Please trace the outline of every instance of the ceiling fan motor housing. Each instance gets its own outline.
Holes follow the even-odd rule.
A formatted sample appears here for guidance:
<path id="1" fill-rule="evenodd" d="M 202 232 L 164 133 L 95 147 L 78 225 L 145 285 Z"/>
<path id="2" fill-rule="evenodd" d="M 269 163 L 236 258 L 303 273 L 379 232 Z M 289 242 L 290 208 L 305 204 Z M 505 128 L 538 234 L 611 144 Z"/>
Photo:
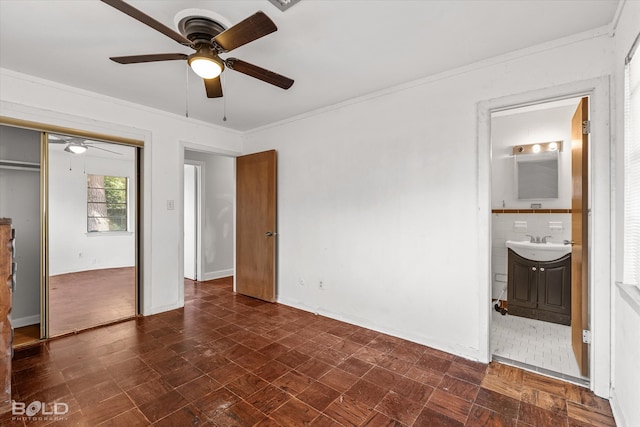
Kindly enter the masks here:
<path id="1" fill-rule="evenodd" d="M 193 16 L 183 18 L 178 25 L 179 31 L 197 47 L 200 45 L 205 44 L 208 46 L 212 46 L 212 39 L 219 34 L 226 30 L 224 26 L 218 22 L 206 17 Z"/>

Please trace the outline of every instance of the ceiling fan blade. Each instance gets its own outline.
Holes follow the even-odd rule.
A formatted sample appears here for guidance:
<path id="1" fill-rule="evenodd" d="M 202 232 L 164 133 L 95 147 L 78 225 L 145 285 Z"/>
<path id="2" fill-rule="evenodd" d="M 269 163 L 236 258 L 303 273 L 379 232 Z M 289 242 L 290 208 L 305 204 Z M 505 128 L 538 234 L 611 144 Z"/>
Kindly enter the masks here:
<path id="1" fill-rule="evenodd" d="M 101 150 L 104 151 L 115 154 L 120 155 L 122 155 L 123 154 L 115 151 L 114 151 L 98 147 L 94 145 L 89 145 L 88 148 Z"/>
<path id="2" fill-rule="evenodd" d="M 221 81 L 219 76 L 212 79 L 203 79 L 204 81 L 206 92 L 208 98 L 218 98 L 223 96 Z"/>
<path id="3" fill-rule="evenodd" d="M 223 50 L 227 52 L 267 35 L 277 30 L 276 26 L 270 18 L 260 11 L 226 30 L 213 38 L 213 42 Z"/>
<path id="4" fill-rule="evenodd" d="M 181 44 L 188 46 L 192 45 L 191 41 L 182 35 L 141 11 L 121 0 L 100 0 L 103 2 L 128 15 L 142 23 L 150 27 L 171 38 Z"/>
<path id="5" fill-rule="evenodd" d="M 179 53 L 168 53 L 166 54 L 157 54 L 135 55 L 129 56 L 109 57 L 113 61 L 122 64 L 142 63 L 149 62 L 165 61 L 176 60 L 186 60 L 188 57 L 188 55 Z"/>
<path id="6" fill-rule="evenodd" d="M 294 80 L 271 71 L 238 59 L 236 58 L 230 58 L 225 61 L 225 65 L 229 68 L 276 86 L 286 90 L 293 86 Z"/>

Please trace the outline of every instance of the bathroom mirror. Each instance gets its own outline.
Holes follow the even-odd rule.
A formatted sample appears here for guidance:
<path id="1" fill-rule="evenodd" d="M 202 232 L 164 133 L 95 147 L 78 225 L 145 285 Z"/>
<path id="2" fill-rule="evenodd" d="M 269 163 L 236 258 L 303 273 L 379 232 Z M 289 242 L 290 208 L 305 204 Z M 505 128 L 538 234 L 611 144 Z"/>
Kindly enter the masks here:
<path id="1" fill-rule="evenodd" d="M 550 153 L 546 155 L 539 154 L 516 156 L 516 168 L 518 199 L 551 199 L 558 198 L 558 158 L 557 153 Z"/>

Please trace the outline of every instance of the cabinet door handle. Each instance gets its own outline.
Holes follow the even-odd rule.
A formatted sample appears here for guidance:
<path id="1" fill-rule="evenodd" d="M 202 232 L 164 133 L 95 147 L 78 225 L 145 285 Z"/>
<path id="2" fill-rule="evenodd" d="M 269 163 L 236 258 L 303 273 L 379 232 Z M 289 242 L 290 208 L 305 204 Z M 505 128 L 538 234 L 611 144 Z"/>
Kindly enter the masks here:
<path id="1" fill-rule="evenodd" d="M 540 270 L 542 272 L 546 271 L 545 270 L 544 267 L 541 267 Z"/>
<path id="2" fill-rule="evenodd" d="M 532 271 L 536 271 L 538 269 L 536 267 L 532 267 Z"/>

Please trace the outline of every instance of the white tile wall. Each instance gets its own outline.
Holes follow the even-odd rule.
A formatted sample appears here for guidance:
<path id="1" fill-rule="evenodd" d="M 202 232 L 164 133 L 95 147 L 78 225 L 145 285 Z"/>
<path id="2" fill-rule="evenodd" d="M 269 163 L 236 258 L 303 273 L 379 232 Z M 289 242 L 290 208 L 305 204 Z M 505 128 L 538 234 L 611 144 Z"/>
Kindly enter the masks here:
<path id="1" fill-rule="evenodd" d="M 492 215 L 492 298 L 497 298 L 508 283 L 496 279 L 496 273 L 507 275 L 507 249 L 505 245 L 507 240 L 528 240 L 527 234 L 535 236 L 551 236 L 548 241 L 558 243 L 571 239 L 571 214 L 493 214 Z M 527 232 L 515 230 L 514 224 L 517 221 L 524 221 L 527 225 Z M 562 229 L 557 229 L 558 223 L 562 223 Z M 501 299 L 506 299 L 506 294 Z"/>

